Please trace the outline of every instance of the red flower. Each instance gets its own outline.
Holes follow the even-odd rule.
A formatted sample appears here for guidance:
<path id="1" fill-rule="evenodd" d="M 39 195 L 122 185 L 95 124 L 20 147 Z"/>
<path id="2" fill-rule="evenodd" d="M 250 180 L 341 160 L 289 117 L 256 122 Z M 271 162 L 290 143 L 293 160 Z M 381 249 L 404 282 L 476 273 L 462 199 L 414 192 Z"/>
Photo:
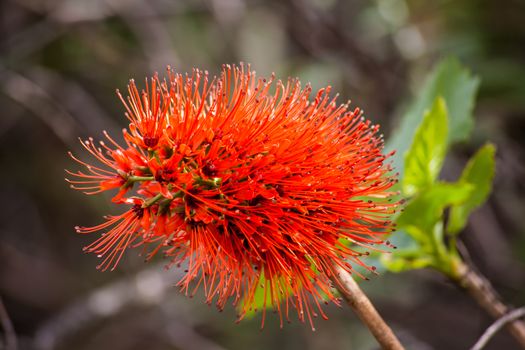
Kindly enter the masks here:
<path id="1" fill-rule="evenodd" d="M 169 100 L 163 96 L 167 91 L 161 90 L 167 88 L 165 83 L 162 88 L 157 75 L 151 79 L 151 89 L 148 88 L 148 82 L 146 79 L 146 91 L 138 92 L 134 80 L 131 80 L 128 86 L 129 97 L 126 101 L 117 89 L 117 93 L 124 105 L 127 111 L 126 116 L 131 121 L 129 127 L 131 134 L 125 132 L 124 135 L 130 142 L 145 149 L 155 149 L 161 140 L 166 124 L 167 111 L 169 107 Z"/>
<path id="2" fill-rule="evenodd" d="M 389 189 L 395 181 L 382 153 L 383 141 L 377 134 L 378 128 L 362 117 L 359 108 L 349 112 L 347 104 L 338 105 L 329 95 L 330 87 L 320 90 L 312 100 L 310 86 L 302 88 L 298 80 L 278 81 L 255 78 L 255 73 L 241 67 L 224 66 L 221 76 L 209 81 L 208 74 L 195 69 L 191 77 L 169 72 L 169 80 L 160 83 L 157 77 L 151 79 L 151 89 L 140 94 L 132 81 L 129 87 L 130 96 L 127 116 L 131 123 L 129 132 L 123 131 L 128 147 L 122 148 L 111 140 L 111 147 L 96 148 L 91 140 L 84 145 L 109 171 L 82 163 L 92 174 L 70 173 L 82 179 L 74 181 L 75 186 L 95 193 L 120 187 L 116 200 L 132 206 L 123 215 L 108 218 L 104 224 L 91 228 L 79 228 L 78 232 L 108 231 L 101 238 L 85 249 L 104 258 L 101 268 L 114 268 L 127 247 L 139 245 L 153 245 L 150 257 L 161 251 L 177 266 L 186 265 L 186 274 L 179 284 L 186 294 L 193 294 L 199 286 L 203 286 L 207 301 L 222 309 L 230 297 L 236 305 L 242 298 L 244 302 L 239 318 L 243 317 L 253 303 L 255 292 L 261 285 L 283 322 L 283 316 L 288 320 L 290 307 L 296 308 L 300 321 L 310 320 L 319 313 L 326 318 L 318 302 L 326 298 L 338 303 L 329 285 L 334 263 L 355 274 L 352 264 L 364 265 L 359 258 L 366 254 L 352 249 L 355 244 L 366 248 L 383 242 L 382 236 L 390 231 L 389 216 L 394 212 L 396 204 L 391 202 Z M 128 192 L 135 195 L 126 199 Z"/>

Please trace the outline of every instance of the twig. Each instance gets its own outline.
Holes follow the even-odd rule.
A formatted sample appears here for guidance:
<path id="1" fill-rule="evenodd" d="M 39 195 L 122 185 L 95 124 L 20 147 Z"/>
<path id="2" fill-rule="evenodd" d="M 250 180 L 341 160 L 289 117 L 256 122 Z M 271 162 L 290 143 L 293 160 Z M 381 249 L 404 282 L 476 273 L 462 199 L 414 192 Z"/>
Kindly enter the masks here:
<path id="1" fill-rule="evenodd" d="M 510 322 L 514 321 L 525 316 L 525 307 L 521 307 L 510 312 L 496 321 L 489 327 L 486 330 L 483 334 L 470 350 L 479 350 L 483 349 L 494 335 L 502 328 Z"/>
<path id="2" fill-rule="evenodd" d="M 457 283 L 463 288 L 477 301 L 479 305 L 495 318 L 499 319 L 504 317 L 510 312 L 510 308 L 502 302 L 499 296 L 489 281 L 483 276 L 462 262 L 459 261 L 455 269 L 456 271 L 455 282 Z M 525 322 L 517 319 L 514 319 L 504 324 L 521 346 L 525 349 Z"/>
<path id="3" fill-rule="evenodd" d="M 17 350 L 17 339 L 15 331 L 13 325 L 5 307 L 1 297 L 0 298 L 0 321 L 5 334 L 5 346 L 6 350 Z"/>
<path id="4" fill-rule="evenodd" d="M 381 317 L 371 302 L 348 272 L 336 264 L 333 265 L 335 273 L 332 277 L 333 282 L 346 301 L 353 309 L 369 329 L 380 345 L 383 349 L 396 350 L 403 350 L 404 348 L 391 329 Z"/>

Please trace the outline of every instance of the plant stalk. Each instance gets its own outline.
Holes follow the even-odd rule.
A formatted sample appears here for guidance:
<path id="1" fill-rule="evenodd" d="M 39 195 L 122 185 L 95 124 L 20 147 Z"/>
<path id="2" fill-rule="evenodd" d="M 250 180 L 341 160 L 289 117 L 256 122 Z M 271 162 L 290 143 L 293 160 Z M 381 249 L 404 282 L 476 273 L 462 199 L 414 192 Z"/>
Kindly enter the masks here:
<path id="1" fill-rule="evenodd" d="M 488 280 L 465 263 L 460 260 L 456 262 L 454 280 L 473 297 L 482 308 L 494 318 L 498 319 L 503 317 L 513 310 L 510 307 L 504 304 L 496 291 Z M 521 320 L 517 319 L 506 324 L 506 327 L 522 347 L 525 349 L 525 322 Z"/>
<path id="2" fill-rule="evenodd" d="M 343 297 L 356 313 L 364 324 L 367 326 L 381 347 L 386 350 L 403 350 L 404 348 L 391 329 L 385 322 L 379 314 L 368 298 L 354 280 L 352 275 L 338 265 L 334 264 L 333 269 L 335 273 L 331 277 L 336 287 Z"/>

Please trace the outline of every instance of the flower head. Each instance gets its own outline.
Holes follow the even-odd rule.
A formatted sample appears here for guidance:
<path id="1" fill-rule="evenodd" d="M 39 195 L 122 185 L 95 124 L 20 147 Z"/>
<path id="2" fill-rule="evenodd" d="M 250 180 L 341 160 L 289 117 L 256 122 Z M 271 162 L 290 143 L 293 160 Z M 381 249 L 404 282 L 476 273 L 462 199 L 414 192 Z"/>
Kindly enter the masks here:
<path id="1" fill-rule="evenodd" d="M 90 194 L 118 188 L 114 201 L 126 207 L 124 214 L 107 217 L 105 223 L 91 228 L 76 228 L 79 233 L 105 232 L 98 240 L 85 249 L 103 258 L 100 269 L 114 269 L 127 248 L 141 245 L 151 247 L 148 258 L 161 251 L 176 266 L 184 265 L 187 272 L 178 284 L 185 293 L 192 294 L 202 285 L 208 303 L 214 302 L 221 310 L 230 298 L 236 304 L 244 300 L 240 318 L 249 310 L 257 289 L 262 287 L 269 301 L 283 318 L 288 319 L 290 309 L 295 308 L 301 321 L 323 314 L 319 302 L 326 299 L 339 303 L 329 287 L 335 264 L 353 272 L 355 264 L 366 267 L 359 258 L 367 253 L 355 250 L 355 245 L 373 249 L 372 245 L 383 244 L 384 234 L 390 231 L 389 217 L 396 209 L 389 190 L 395 181 L 382 153 L 383 139 L 377 135 L 378 127 L 363 118 L 359 109 L 349 110 L 347 104 L 337 104 L 328 87 L 313 94 L 310 86 L 302 87 L 298 80 L 291 79 L 286 82 L 257 78 L 248 66 L 224 66 L 220 77 L 210 79 L 207 72 L 194 70 L 192 75 L 180 75 L 168 70 L 168 78 L 162 81 L 154 76 L 147 91 L 139 93 L 133 81 L 129 85 L 129 98 L 125 102 L 130 131 L 124 130 L 125 147 L 121 147 L 107 135 L 109 145 L 96 146 L 91 139 L 82 144 L 103 165 L 95 167 L 75 158 L 88 172 L 68 172 L 76 178 L 70 181 L 73 186 Z"/>

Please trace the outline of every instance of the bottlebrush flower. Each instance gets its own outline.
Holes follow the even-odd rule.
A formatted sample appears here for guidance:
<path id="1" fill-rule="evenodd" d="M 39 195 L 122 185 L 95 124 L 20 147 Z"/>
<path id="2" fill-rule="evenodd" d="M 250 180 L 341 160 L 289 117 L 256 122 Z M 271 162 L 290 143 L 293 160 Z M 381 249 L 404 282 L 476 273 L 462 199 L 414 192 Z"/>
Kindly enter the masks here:
<path id="1" fill-rule="evenodd" d="M 252 306 L 256 290 L 262 285 L 265 294 L 279 314 L 282 326 L 283 318 L 289 319 L 290 308 L 295 308 L 301 321 L 320 315 L 326 319 L 319 302 L 327 299 L 339 304 L 331 289 L 330 277 L 334 272 L 334 263 L 355 274 L 354 264 L 370 269 L 359 258 L 368 253 L 354 250 L 355 245 L 376 250 L 372 245 L 383 244 L 383 236 L 390 231 L 389 217 L 395 210 L 390 189 L 395 180 L 382 152 L 383 140 L 377 133 L 379 128 L 363 118 L 359 109 L 349 110 L 349 104 L 339 104 L 330 95 L 330 87 L 318 91 L 313 98 L 310 85 L 303 88 L 298 80 L 291 79 L 286 82 L 257 78 L 249 67 L 224 66 L 220 76 L 210 80 L 207 73 L 195 69 L 191 76 L 175 74 L 168 68 L 168 78 L 162 81 L 156 76 L 150 80 L 148 90 L 139 93 L 133 81 L 129 85 L 129 98 L 125 102 L 130 131 L 123 130 L 126 147 L 121 147 L 106 134 L 110 145 L 95 146 L 91 139 L 82 144 L 102 165 L 96 167 L 75 158 L 88 172 L 67 172 L 77 178 L 70 181 L 74 187 L 91 194 L 118 188 L 114 201 L 127 208 L 123 215 L 107 217 L 105 223 L 91 228 L 77 227 L 79 233 L 105 232 L 96 242 L 84 249 L 104 259 L 99 266 L 102 270 L 115 268 L 127 247 L 149 246 L 148 259 L 161 252 L 176 266 L 185 266 L 187 272 L 178 284 L 185 293 L 193 295 L 199 287 L 203 286 L 207 304 L 214 302 L 221 310 L 230 298 L 235 306 L 243 299 L 239 320 Z"/>

